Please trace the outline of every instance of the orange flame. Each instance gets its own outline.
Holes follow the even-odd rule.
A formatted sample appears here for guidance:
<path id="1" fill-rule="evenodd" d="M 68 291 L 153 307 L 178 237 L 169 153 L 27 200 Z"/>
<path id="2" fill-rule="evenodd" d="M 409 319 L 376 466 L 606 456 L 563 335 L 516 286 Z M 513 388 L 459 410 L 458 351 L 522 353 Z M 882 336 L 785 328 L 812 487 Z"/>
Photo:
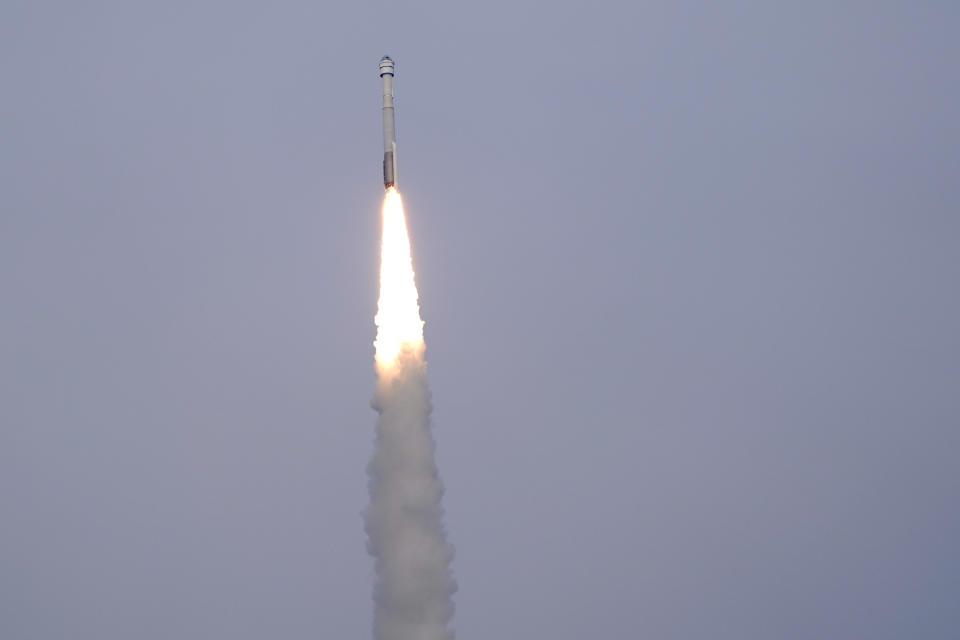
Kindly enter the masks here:
<path id="1" fill-rule="evenodd" d="M 420 315 L 409 241 L 402 201 L 399 192 L 391 186 L 385 196 L 382 213 L 383 228 L 381 249 L 380 292 L 375 323 L 378 331 L 374 343 L 377 372 L 385 373 L 395 368 L 401 352 L 408 348 L 419 350 L 423 348 L 423 322 Z"/>

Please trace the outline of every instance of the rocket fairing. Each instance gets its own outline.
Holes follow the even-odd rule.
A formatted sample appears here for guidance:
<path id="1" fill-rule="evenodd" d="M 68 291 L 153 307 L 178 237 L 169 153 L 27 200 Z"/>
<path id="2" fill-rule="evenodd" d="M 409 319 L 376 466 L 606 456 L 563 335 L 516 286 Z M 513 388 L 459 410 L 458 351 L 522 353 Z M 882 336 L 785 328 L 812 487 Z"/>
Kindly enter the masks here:
<path id="1" fill-rule="evenodd" d="M 385 189 L 396 186 L 397 178 L 397 149 L 395 131 L 395 124 L 393 96 L 394 62 L 389 56 L 384 56 L 379 63 L 379 71 L 382 85 L 383 101 L 382 113 L 384 148 L 383 171 Z"/>

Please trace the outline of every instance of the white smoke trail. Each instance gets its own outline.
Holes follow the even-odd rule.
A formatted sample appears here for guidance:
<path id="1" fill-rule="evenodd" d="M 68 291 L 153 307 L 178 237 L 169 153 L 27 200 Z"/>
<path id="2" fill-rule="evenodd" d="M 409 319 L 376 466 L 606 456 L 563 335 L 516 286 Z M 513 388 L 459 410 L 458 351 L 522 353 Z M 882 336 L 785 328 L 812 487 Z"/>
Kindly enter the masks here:
<path id="1" fill-rule="evenodd" d="M 435 446 L 430 425 L 431 402 L 427 380 L 422 331 L 406 226 L 399 194 L 391 188 L 384 202 L 380 298 L 378 302 L 376 352 L 377 389 L 371 406 L 379 412 L 373 456 L 368 467 L 370 503 L 364 515 L 369 551 L 375 560 L 374 615 L 374 640 L 452 640 L 454 635 L 450 625 L 454 609 L 452 597 L 457 588 L 450 567 L 454 551 L 443 528 L 441 498 L 444 491 L 434 459 Z"/>

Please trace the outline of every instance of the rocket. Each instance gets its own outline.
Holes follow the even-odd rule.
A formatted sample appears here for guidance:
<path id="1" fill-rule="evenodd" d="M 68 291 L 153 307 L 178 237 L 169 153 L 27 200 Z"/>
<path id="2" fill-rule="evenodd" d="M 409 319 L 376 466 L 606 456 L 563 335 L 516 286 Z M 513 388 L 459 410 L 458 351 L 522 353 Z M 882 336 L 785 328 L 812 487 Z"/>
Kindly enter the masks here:
<path id="1" fill-rule="evenodd" d="M 383 169 L 384 185 L 385 189 L 395 187 L 397 179 L 397 147 L 396 143 L 393 95 L 394 61 L 388 56 L 384 56 L 379 63 L 379 72 L 382 84 L 383 102 L 382 113 L 384 149 Z"/>

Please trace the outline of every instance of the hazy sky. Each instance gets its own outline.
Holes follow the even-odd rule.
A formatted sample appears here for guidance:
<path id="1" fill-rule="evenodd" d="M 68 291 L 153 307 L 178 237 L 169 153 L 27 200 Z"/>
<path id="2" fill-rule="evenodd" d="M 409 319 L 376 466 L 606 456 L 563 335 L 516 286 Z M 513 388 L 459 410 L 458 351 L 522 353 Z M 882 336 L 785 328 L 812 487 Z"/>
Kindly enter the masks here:
<path id="1" fill-rule="evenodd" d="M 370 637 L 372 572 L 361 523 L 375 414 L 370 408 L 381 172 L 379 57 L 395 57 L 399 182 L 407 204 L 426 329 L 440 463 L 458 591 L 457 638 L 853 639 L 956 638 L 960 627 L 960 82 L 960 6 L 952 2 L 558 2 L 396 3 L 7 1 L 0 4 L 0 639 L 321 639 Z"/>

